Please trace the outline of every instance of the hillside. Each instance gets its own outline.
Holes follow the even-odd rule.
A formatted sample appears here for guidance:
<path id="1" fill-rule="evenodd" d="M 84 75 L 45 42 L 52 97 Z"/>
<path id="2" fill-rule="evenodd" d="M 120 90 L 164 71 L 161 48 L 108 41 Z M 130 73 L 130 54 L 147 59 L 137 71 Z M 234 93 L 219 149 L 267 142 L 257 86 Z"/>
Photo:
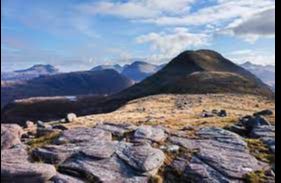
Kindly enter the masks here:
<path id="1" fill-rule="evenodd" d="M 42 76 L 22 83 L 9 85 L 5 84 L 3 88 L 1 85 L 1 107 L 8 103 L 16 99 L 20 99 L 32 97 L 57 96 L 66 96 L 89 95 L 109 95 L 120 91 L 132 85 L 132 81 L 120 74 L 113 70 L 103 70 L 105 71 L 87 72 L 76 72 L 63 74 L 59 74 L 50 76 Z"/>

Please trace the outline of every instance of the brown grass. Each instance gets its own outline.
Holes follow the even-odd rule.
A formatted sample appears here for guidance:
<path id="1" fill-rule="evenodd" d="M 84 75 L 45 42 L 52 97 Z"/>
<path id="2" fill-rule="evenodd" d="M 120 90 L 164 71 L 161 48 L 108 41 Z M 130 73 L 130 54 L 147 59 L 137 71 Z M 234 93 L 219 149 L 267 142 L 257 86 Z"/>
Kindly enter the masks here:
<path id="1" fill-rule="evenodd" d="M 100 122 L 124 123 L 125 122 L 139 125 L 143 124 L 150 125 L 162 125 L 169 128 L 178 129 L 187 126 L 211 126 L 224 127 L 230 124 L 236 123 L 240 117 L 247 115 L 251 115 L 255 112 L 267 109 L 275 110 L 275 102 L 267 99 L 263 97 L 248 95 L 222 94 L 212 94 L 208 95 L 159 95 L 147 97 L 131 101 L 126 105 L 114 112 L 105 114 L 91 115 L 79 118 L 76 123 L 66 124 L 68 128 L 73 128 L 83 126 L 91 127 Z M 210 111 L 214 109 L 220 110 L 223 109 L 227 110 L 228 116 L 223 118 L 219 117 L 203 118 L 201 116 L 202 110 L 206 110 Z M 272 123 L 275 123 L 275 114 L 268 118 Z M 177 103 L 184 101 L 185 105 L 179 107 Z"/>

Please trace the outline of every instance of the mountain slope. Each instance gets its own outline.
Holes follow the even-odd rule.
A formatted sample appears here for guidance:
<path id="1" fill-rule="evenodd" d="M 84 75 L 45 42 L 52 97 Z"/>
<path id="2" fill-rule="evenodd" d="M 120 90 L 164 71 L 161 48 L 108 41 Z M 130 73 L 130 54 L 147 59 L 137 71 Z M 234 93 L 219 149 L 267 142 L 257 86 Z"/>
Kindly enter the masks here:
<path id="1" fill-rule="evenodd" d="M 119 94 L 122 95 L 130 95 L 134 98 L 137 97 L 163 93 L 194 93 L 198 94 L 205 93 L 223 93 L 227 92 L 234 93 L 242 93 L 272 96 L 272 92 L 270 91 L 269 87 L 252 74 L 239 66 L 228 60 L 218 53 L 208 50 L 200 50 L 198 51 L 187 51 L 182 53 L 171 61 L 170 63 L 157 73 L 138 84 Z"/>
<path id="2" fill-rule="evenodd" d="M 103 106 L 103 112 L 109 112 L 114 111 L 131 100 L 151 95 L 162 94 L 198 94 L 221 93 L 249 94 L 269 97 L 273 97 L 274 95 L 269 86 L 265 84 L 253 74 L 239 66 L 235 64 L 218 53 L 210 50 L 200 50 L 196 51 L 185 51 L 175 58 L 161 70 L 155 74 L 141 82 L 117 94 L 110 97 L 104 102 L 95 104 L 93 108 L 89 109 L 88 113 L 100 113 L 94 109 L 98 106 Z"/>
<path id="3" fill-rule="evenodd" d="M 32 97 L 53 96 L 64 96 L 69 95 L 73 96 L 80 95 L 87 95 L 89 94 L 94 95 L 99 95 L 112 94 L 120 91 L 132 85 L 132 81 L 126 77 L 120 74 L 113 70 L 102 70 L 104 71 L 86 72 L 76 72 L 63 74 L 59 74 L 51 76 L 42 76 L 23 83 L 5 86 L 1 87 L 1 106 L 2 106 L 16 99 L 20 99 Z"/>

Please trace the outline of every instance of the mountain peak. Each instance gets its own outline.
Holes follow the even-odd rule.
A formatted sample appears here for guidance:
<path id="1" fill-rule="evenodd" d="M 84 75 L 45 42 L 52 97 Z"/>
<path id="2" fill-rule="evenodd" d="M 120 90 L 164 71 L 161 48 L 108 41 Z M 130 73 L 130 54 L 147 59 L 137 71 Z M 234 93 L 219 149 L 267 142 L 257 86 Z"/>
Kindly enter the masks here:
<path id="1" fill-rule="evenodd" d="M 272 96 L 273 94 L 269 87 L 251 73 L 227 59 L 217 52 L 210 50 L 204 50 L 190 51 L 191 50 L 183 52 L 176 57 L 160 71 L 136 85 L 121 93 L 122 96 L 127 95 L 130 99 L 142 97 L 150 95 L 170 93 L 181 94 L 195 94 L 218 93 L 237 93 L 261 95 L 268 96 Z"/>
<path id="2" fill-rule="evenodd" d="M 23 70 L 18 70 L 14 72 L 18 73 L 33 72 L 38 72 L 38 74 L 54 74 L 59 72 L 59 70 L 53 66 L 49 64 L 45 65 L 41 64 L 36 64 L 38 65 L 35 65 L 27 69 Z"/>

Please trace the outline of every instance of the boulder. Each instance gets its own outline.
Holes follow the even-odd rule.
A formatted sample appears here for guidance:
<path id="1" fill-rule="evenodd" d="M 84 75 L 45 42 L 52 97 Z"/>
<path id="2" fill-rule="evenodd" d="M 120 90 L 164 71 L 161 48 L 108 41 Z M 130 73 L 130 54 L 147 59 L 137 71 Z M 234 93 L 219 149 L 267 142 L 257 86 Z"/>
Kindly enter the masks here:
<path id="1" fill-rule="evenodd" d="M 70 113 L 66 115 L 66 120 L 65 118 L 66 122 L 70 123 L 73 122 L 74 122 L 78 119 L 77 118 L 76 114 L 72 113 Z"/>
<path id="2" fill-rule="evenodd" d="M 20 139 L 23 134 L 24 133 L 22 128 L 18 125 L 14 124 L 1 124 L 1 150 L 4 149 L 8 149 L 13 147 L 13 146 L 21 144 L 21 140 Z"/>
<path id="3" fill-rule="evenodd" d="M 57 144 L 76 143 L 95 141 L 111 141 L 112 139 L 112 135 L 110 132 L 95 128 L 76 128 L 74 129 L 70 129 L 62 132 L 62 133 L 58 139 L 54 141 Z"/>
<path id="4" fill-rule="evenodd" d="M 16 148 L 1 150 L 1 182 L 15 182 L 15 183 L 19 182 L 38 183 L 42 183 L 46 182 L 56 175 L 56 170 L 54 166 L 40 163 L 30 163 L 28 160 L 28 155 L 26 151 L 26 150 L 21 147 L 14 147 Z"/>
<path id="5" fill-rule="evenodd" d="M 240 122 L 248 131 L 250 131 L 257 127 L 262 126 L 271 126 L 270 122 L 265 119 L 265 118 L 261 116 L 250 117 L 246 116 L 248 117 L 244 117 Z"/>
<path id="6" fill-rule="evenodd" d="M 227 115 L 227 114 L 226 110 L 221 110 L 216 114 L 220 117 L 226 117 Z"/>
<path id="7" fill-rule="evenodd" d="M 141 127 L 137 128 L 134 134 L 134 141 L 140 142 L 144 141 L 155 142 L 161 142 L 165 141 L 166 137 L 165 132 L 161 127 L 143 126 L 139 126 Z"/>
<path id="8" fill-rule="evenodd" d="M 257 112 L 252 115 L 256 116 L 268 116 L 273 115 L 273 111 L 272 111 L 268 109 L 264 110 Z"/>
<path id="9" fill-rule="evenodd" d="M 151 175 L 156 174 L 158 170 L 162 165 L 163 164 L 165 159 L 165 155 L 161 150 L 153 148 L 148 144 L 142 145 L 135 145 L 127 143 L 123 143 L 121 144 L 120 144 L 116 152 L 117 155 L 135 169 L 144 174 L 144 175 L 153 174 Z"/>

